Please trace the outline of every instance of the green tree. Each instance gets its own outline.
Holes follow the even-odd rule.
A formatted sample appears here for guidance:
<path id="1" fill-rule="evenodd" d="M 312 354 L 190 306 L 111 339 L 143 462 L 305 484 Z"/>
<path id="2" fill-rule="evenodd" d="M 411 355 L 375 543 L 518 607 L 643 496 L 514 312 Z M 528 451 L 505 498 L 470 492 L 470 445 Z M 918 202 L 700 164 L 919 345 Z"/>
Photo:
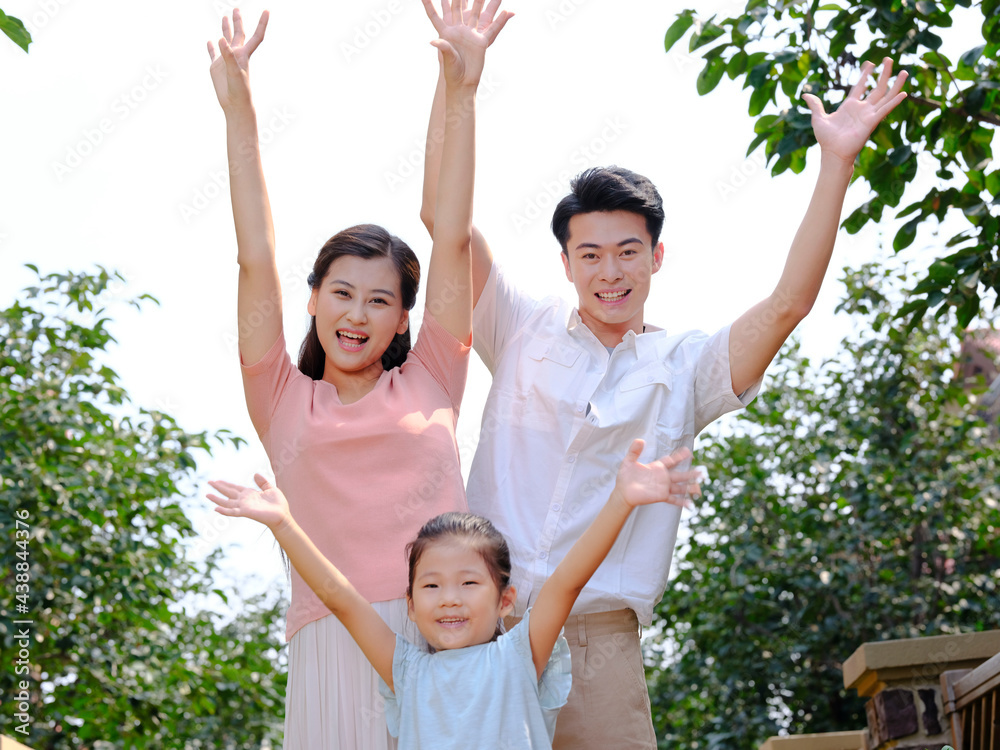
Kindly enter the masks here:
<path id="1" fill-rule="evenodd" d="M 843 222 L 848 232 L 857 232 L 867 223 L 881 221 L 886 208 L 897 209 L 922 162 L 933 166 L 937 180 L 927 192 L 894 213 L 897 218 L 909 217 L 894 236 L 893 247 L 898 252 L 912 244 L 921 226 L 933 229 L 950 217 L 958 229 L 912 290 L 911 300 L 900 311 L 918 321 L 929 309 L 943 316 L 953 307 L 964 327 L 979 313 L 987 290 L 1000 291 L 998 248 L 1000 173 L 992 164 L 992 140 L 1000 118 L 1000 66 L 996 63 L 1000 42 L 1000 0 L 866 0 L 862 2 L 830 1 L 749 0 L 742 15 L 699 19 L 694 10 L 683 10 L 665 34 L 667 51 L 690 31 L 689 51 L 698 51 L 705 63 L 696 83 L 700 94 L 711 92 L 725 75 L 750 89 L 749 114 L 757 119 L 748 153 L 763 145 L 774 174 L 804 169 L 807 149 L 815 143 L 810 126 L 810 114 L 801 97 L 809 91 L 827 99 L 828 110 L 841 92 L 848 91 L 859 60 L 879 61 L 887 55 L 909 72 L 908 99 L 881 124 L 857 160 L 856 177 L 867 181 L 874 195 Z M 976 17 L 983 38 L 952 60 L 943 54 L 941 32 L 951 26 L 959 11 Z"/>
<path id="2" fill-rule="evenodd" d="M 678 550 L 675 575 L 654 619 L 664 634 L 649 658 L 659 665 L 650 676 L 654 715 L 664 747 L 754 748 L 781 729 L 796 733 L 852 730 L 866 727 L 863 699 L 843 687 L 841 664 L 862 642 L 1000 628 L 1000 448 L 978 409 L 976 395 L 954 377 L 959 344 L 955 328 L 928 325 L 905 333 L 893 321 L 903 281 L 889 272 L 872 266 L 847 275 L 848 293 L 840 308 L 855 318 L 857 331 L 841 343 L 842 356 L 815 366 L 794 347 L 782 355 L 754 409 L 739 414 L 731 430 L 716 430 L 696 447 L 697 461 L 706 464 L 711 478 L 698 512 L 689 517 L 690 540 Z"/>
<path id="3" fill-rule="evenodd" d="M 32 41 L 31 35 L 27 30 L 21 20 L 15 17 L 7 15 L 0 9 L 0 30 L 25 51 L 28 52 L 28 48 Z"/>
<path id="4" fill-rule="evenodd" d="M 117 274 L 100 272 L 39 275 L 39 282 L 0 315 L 0 471 L 0 531 L 4 549 L 0 573 L 6 595 L 0 603 L 0 631 L 5 667 L 0 673 L 0 692 L 5 697 L 0 730 L 36 748 L 105 747 L 132 748 L 251 748 L 280 735 L 284 680 L 280 602 L 258 599 L 243 603 L 236 618 L 227 623 L 201 604 L 212 596 L 214 556 L 201 568 L 188 558 L 183 541 L 195 533 L 182 508 L 183 494 L 191 489 L 196 454 L 219 442 L 241 442 L 226 432 L 188 434 L 167 414 L 133 407 L 115 372 L 99 360 L 112 339 L 102 302 Z"/>

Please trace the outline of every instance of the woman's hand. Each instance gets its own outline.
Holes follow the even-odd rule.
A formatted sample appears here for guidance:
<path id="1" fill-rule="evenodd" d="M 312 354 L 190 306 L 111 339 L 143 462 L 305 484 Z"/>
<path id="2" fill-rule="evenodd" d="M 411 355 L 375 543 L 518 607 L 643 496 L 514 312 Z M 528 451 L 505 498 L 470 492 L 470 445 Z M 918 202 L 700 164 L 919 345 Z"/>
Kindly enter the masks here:
<path id="1" fill-rule="evenodd" d="M 234 9 L 232 27 L 228 17 L 224 17 L 222 24 L 223 37 L 219 39 L 219 56 L 210 40 L 207 45 L 211 61 L 210 72 L 219 102 L 225 112 L 234 108 L 251 106 L 251 100 L 248 71 L 249 58 L 263 40 L 269 16 L 268 10 L 263 12 L 254 33 L 249 39 L 245 38 L 242 18 L 239 9 Z"/>
<path id="2" fill-rule="evenodd" d="M 216 512 L 226 516 L 250 518 L 267 526 L 274 531 L 291 517 L 286 498 L 280 490 L 272 485 L 264 476 L 255 473 L 254 480 L 260 489 L 254 489 L 223 481 L 210 481 L 209 485 L 222 494 L 222 497 L 210 494 L 206 497 L 216 504 Z"/>
<path id="3" fill-rule="evenodd" d="M 441 15 L 437 13 L 432 0 L 423 0 L 425 10 L 440 37 L 432 42 L 441 54 L 446 83 L 450 86 L 478 86 L 483 69 L 486 50 L 492 43 L 513 14 L 506 10 L 496 14 L 501 0 L 492 0 L 484 10 L 485 0 L 474 0 L 471 8 L 466 7 L 469 0 L 441 0 Z"/>

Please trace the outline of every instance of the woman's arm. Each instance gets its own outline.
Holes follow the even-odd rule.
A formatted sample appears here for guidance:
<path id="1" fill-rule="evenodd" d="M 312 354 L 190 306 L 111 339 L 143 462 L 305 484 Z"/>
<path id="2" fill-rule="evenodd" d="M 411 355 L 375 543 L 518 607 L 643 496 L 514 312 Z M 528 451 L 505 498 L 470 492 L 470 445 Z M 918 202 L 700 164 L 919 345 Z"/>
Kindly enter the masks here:
<path id="1" fill-rule="evenodd" d="M 637 461 L 645 443 L 641 440 L 634 440 L 618 472 L 615 487 L 608 501 L 544 584 L 533 607 L 529 621 L 529 636 L 533 658 L 539 679 L 548 661 L 557 638 L 579 594 L 610 551 L 634 507 L 638 505 L 665 502 L 686 507 L 690 507 L 690 497 L 699 495 L 699 470 L 673 471 L 674 467 L 691 456 L 686 448 L 645 465 Z"/>
<path id="2" fill-rule="evenodd" d="M 228 163 L 232 204 L 237 240 L 239 270 L 238 293 L 238 330 L 240 355 L 246 364 L 257 363 L 278 339 L 282 329 L 282 312 L 280 284 L 275 262 L 275 243 L 272 219 L 260 157 L 256 117 L 250 91 L 248 69 L 249 58 L 263 39 L 269 14 L 265 10 L 252 37 L 246 39 L 239 9 L 233 11 L 232 28 L 227 17 L 223 19 L 223 36 L 219 41 L 219 56 L 210 41 L 207 46 L 212 61 L 210 71 L 218 98 L 226 117 Z"/>
<path id="3" fill-rule="evenodd" d="M 483 69 L 486 48 L 491 44 L 512 14 L 504 10 L 494 18 L 483 14 L 484 0 L 476 0 L 463 16 L 463 3 L 442 1 L 442 15 L 438 14 L 431 0 L 423 0 L 426 11 L 440 37 L 431 43 L 441 52 L 444 84 L 444 121 L 439 173 L 434 212 L 432 254 L 428 276 L 426 307 L 444 328 L 463 343 L 470 339 L 472 324 L 472 276 L 470 247 L 472 239 L 472 217 L 475 162 L 475 120 L 476 92 Z M 495 11 L 499 0 L 490 6 Z"/>
<path id="4" fill-rule="evenodd" d="M 250 518 L 268 526 L 298 572 L 319 598 L 344 625 L 381 678 L 393 689 L 392 669 L 396 640 L 396 636 L 375 610 L 332 563 L 323 555 L 292 517 L 283 493 L 258 473 L 255 477 L 259 490 L 221 481 L 208 482 L 223 496 L 209 494 L 208 498 L 216 504 L 216 511 L 223 515 Z"/>
<path id="5" fill-rule="evenodd" d="M 445 96 L 446 84 L 442 64 L 433 99 L 426 140 L 422 196 L 420 216 L 430 236 L 434 237 L 435 215 L 442 149 L 445 131 Z M 487 281 L 493 264 L 492 253 L 486 238 L 473 223 L 471 241 L 471 254 L 473 293 L 472 301 L 473 307 L 477 304 Z M 493 0 L 484 13 L 484 18 L 489 13 L 490 19 L 500 0 Z"/>

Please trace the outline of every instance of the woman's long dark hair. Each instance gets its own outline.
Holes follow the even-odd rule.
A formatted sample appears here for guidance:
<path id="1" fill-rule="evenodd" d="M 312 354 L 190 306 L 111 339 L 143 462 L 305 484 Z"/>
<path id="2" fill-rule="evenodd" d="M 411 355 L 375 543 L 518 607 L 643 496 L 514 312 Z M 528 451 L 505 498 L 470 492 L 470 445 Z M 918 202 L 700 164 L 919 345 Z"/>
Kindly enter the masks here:
<path id="1" fill-rule="evenodd" d="M 389 258 L 398 272 L 403 308 L 409 311 L 414 307 L 420 279 L 420 269 L 418 260 L 407 244 L 378 225 L 362 224 L 345 229 L 330 238 L 320 250 L 308 279 L 310 289 L 319 289 L 332 263 L 342 256 L 353 256 L 365 259 Z M 322 380 L 327 356 L 317 334 L 315 317 L 313 315 L 309 330 L 300 348 L 298 366 L 303 373 L 315 380 Z M 409 328 L 401 334 L 396 334 L 381 358 L 383 369 L 388 370 L 399 366 L 404 362 L 411 347 Z"/>

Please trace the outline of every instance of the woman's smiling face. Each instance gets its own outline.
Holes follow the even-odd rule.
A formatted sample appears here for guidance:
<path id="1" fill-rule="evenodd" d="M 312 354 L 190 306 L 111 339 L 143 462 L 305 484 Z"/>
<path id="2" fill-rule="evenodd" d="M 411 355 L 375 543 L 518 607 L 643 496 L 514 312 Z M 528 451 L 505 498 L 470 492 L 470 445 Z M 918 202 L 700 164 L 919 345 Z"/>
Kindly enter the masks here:
<path id="1" fill-rule="evenodd" d="M 401 298 L 399 274 L 389 258 L 367 259 L 345 254 L 332 262 L 320 286 L 313 291 L 308 304 L 309 314 L 315 316 L 317 334 L 326 356 L 325 381 L 330 379 L 330 368 L 346 373 L 361 373 L 382 369 L 381 358 L 397 333 L 403 333 L 408 328 L 408 311 L 404 309 Z"/>

